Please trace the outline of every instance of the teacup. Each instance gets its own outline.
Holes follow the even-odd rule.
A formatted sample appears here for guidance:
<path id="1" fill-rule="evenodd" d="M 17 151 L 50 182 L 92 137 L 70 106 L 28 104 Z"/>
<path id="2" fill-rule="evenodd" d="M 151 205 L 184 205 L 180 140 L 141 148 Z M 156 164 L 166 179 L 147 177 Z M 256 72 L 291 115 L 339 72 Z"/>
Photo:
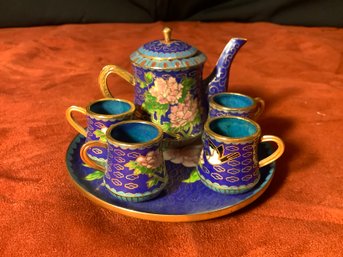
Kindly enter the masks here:
<path id="1" fill-rule="evenodd" d="M 91 102 L 86 108 L 75 106 L 69 107 L 66 111 L 66 116 L 67 120 L 73 128 L 81 134 L 86 137 L 86 142 L 92 140 L 98 140 L 106 142 L 106 138 L 105 135 L 106 131 L 110 125 L 117 123 L 123 120 L 131 119 L 133 114 L 135 110 L 135 107 L 133 103 L 129 101 L 121 99 L 108 98 L 104 98 Z M 107 154 L 106 149 L 95 147 L 90 149 L 88 153 L 90 157 L 100 163 L 106 162 Z M 73 112 L 78 112 L 86 115 L 87 125 L 86 129 L 81 126 L 73 117 Z"/>
<path id="2" fill-rule="evenodd" d="M 90 141 L 84 144 L 80 151 L 80 155 L 83 161 L 92 168 L 105 172 L 104 181 L 105 187 L 117 198 L 127 201 L 138 202 L 148 200 L 157 196 L 163 189 L 167 183 L 168 178 L 163 158 L 162 143 L 163 131 L 159 126 L 147 121 L 133 120 L 129 121 L 123 121 L 113 125 L 106 131 L 106 143 L 98 141 Z M 108 154 L 107 165 L 100 165 L 92 160 L 86 153 L 88 149 L 94 147 L 103 147 L 107 148 Z"/>
<path id="3" fill-rule="evenodd" d="M 264 101 L 260 97 L 253 98 L 244 94 L 227 92 L 222 92 L 224 93 L 219 93 L 212 96 L 209 100 L 209 118 L 215 117 L 228 116 L 226 115 L 245 117 L 256 120 L 263 112 L 265 107 Z"/>
<path id="4" fill-rule="evenodd" d="M 226 194 L 236 194 L 246 192 L 255 186 L 258 182 L 260 178 L 259 168 L 260 168 L 278 159 L 284 153 L 284 144 L 282 140 L 275 136 L 267 135 L 261 136 L 261 130 L 259 125 L 250 119 L 246 118 L 231 116 L 219 117 L 209 119 L 205 124 L 203 138 L 203 147 L 197 167 L 198 173 L 202 182 L 211 189 L 218 192 Z M 270 155 L 262 160 L 258 161 L 258 143 L 270 141 L 277 143 L 277 149 Z"/>

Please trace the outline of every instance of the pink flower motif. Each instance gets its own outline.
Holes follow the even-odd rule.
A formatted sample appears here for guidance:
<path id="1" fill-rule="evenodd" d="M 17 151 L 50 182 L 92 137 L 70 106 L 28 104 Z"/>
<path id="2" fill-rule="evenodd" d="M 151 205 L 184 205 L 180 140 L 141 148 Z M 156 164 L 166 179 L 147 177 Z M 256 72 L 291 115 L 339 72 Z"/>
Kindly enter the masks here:
<path id="1" fill-rule="evenodd" d="M 137 163 L 147 168 L 152 169 L 158 168 L 162 163 L 162 155 L 158 150 L 156 151 L 151 151 L 145 156 L 140 155 L 136 160 Z"/>
<path id="2" fill-rule="evenodd" d="M 171 107 L 171 112 L 168 116 L 171 122 L 171 126 L 174 127 L 178 127 L 183 126 L 189 122 L 194 120 L 195 117 L 198 111 L 198 104 L 195 98 L 194 100 L 188 92 L 184 102 L 185 103 L 180 103 L 177 105 Z"/>
<path id="3" fill-rule="evenodd" d="M 161 104 L 174 104 L 178 103 L 178 99 L 180 99 L 182 95 L 182 90 L 183 86 L 182 84 L 178 84 L 175 78 L 171 77 L 169 77 L 167 81 L 162 78 L 156 78 L 154 82 L 154 86 L 152 86 L 149 90 L 152 96 L 153 96 L 157 98 L 157 102 Z"/>

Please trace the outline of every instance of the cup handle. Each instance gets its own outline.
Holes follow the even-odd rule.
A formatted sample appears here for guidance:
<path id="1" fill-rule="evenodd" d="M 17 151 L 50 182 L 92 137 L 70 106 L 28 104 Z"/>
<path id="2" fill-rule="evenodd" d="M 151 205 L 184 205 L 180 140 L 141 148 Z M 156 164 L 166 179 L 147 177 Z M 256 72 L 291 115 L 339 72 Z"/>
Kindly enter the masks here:
<path id="1" fill-rule="evenodd" d="M 254 98 L 255 102 L 256 100 L 257 106 L 257 110 L 254 116 L 255 119 L 259 118 L 262 113 L 263 113 L 265 108 L 265 104 L 264 100 L 259 97 Z"/>
<path id="2" fill-rule="evenodd" d="M 98 164 L 90 158 L 87 153 L 88 149 L 92 147 L 100 147 L 107 148 L 107 145 L 108 144 L 97 141 L 88 141 L 81 147 L 80 152 L 80 156 L 83 162 L 85 163 L 92 168 L 105 172 L 106 171 L 106 167 Z"/>
<path id="3" fill-rule="evenodd" d="M 85 115 L 87 114 L 85 109 L 81 107 L 75 106 L 70 106 L 66 111 L 66 118 L 67 120 L 74 129 L 75 129 L 81 134 L 86 137 L 87 136 L 87 132 L 86 131 L 81 125 L 76 122 L 72 114 L 75 111 L 81 113 Z"/>
<path id="4" fill-rule="evenodd" d="M 282 140 L 278 137 L 270 135 L 266 135 L 261 138 L 261 142 L 266 142 L 271 141 L 276 143 L 277 144 L 277 148 L 272 154 L 265 158 L 260 161 L 259 162 L 259 166 L 260 168 L 267 165 L 276 160 L 283 154 L 285 147 L 285 146 Z"/>
<path id="5" fill-rule="evenodd" d="M 113 97 L 108 87 L 107 80 L 108 76 L 113 73 L 118 75 L 128 82 L 132 85 L 134 86 L 135 84 L 135 80 L 133 75 L 127 71 L 115 65 L 108 65 L 104 66 L 100 73 L 98 77 L 98 81 L 102 95 L 106 97 L 113 98 Z"/>

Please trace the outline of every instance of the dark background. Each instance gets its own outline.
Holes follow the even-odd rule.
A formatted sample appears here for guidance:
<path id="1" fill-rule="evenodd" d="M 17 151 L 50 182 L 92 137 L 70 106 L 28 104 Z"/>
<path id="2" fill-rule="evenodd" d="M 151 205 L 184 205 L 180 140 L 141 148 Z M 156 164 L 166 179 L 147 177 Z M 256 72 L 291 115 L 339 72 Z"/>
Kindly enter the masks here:
<path id="1" fill-rule="evenodd" d="M 226 21 L 249 22 L 263 21 L 288 25 L 317 26 L 326 26 L 343 27 L 343 0 L 222 0 L 5 0 L 0 0 L 0 27 L 10 27 L 33 26 L 73 23 L 138 22 L 171 21 L 179 20 L 200 21 Z"/>

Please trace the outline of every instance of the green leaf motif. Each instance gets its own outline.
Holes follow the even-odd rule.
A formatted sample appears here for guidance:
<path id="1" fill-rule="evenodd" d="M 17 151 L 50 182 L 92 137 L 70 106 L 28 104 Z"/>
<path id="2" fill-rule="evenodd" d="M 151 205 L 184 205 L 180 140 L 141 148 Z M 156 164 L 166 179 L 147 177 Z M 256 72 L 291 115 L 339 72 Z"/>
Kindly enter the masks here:
<path id="1" fill-rule="evenodd" d="M 130 169 L 131 170 L 135 170 L 138 165 L 137 162 L 133 161 L 130 161 L 124 165 L 126 167 Z"/>
<path id="2" fill-rule="evenodd" d="M 150 188 L 157 184 L 159 181 L 157 178 L 153 177 L 146 182 L 147 183 L 147 187 Z"/>
<path id="3" fill-rule="evenodd" d="M 190 174 L 189 178 L 185 180 L 184 180 L 181 182 L 188 183 L 193 183 L 200 180 L 199 173 L 198 175 L 197 169 L 193 169 Z"/>
<path id="4" fill-rule="evenodd" d="M 137 168 L 135 169 L 139 169 L 142 174 L 145 174 L 149 176 L 149 177 L 153 175 L 154 171 L 155 170 L 145 167 L 146 166 L 137 165 Z"/>
<path id="5" fill-rule="evenodd" d="M 141 174 L 142 174 L 140 170 L 138 169 L 134 169 L 133 175 L 138 176 Z"/>
<path id="6" fill-rule="evenodd" d="M 100 130 L 96 130 L 92 133 L 97 137 L 100 137 L 105 134 Z"/>
<path id="7" fill-rule="evenodd" d="M 195 79 L 191 77 L 184 77 L 181 82 L 181 85 L 182 83 L 184 89 L 188 89 L 186 90 L 188 91 L 193 87 L 195 83 Z"/>
<path id="8" fill-rule="evenodd" d="M 106 135 L 103 131 L 99 130 L 96 130 L 92 133 L 102 142 L 106 142 Z"/>
<path id="9" fill-rule="evenodd" d="M 150 177 L 154 174 L 154 169 L 151 169 L 141 165 L 134 161 L 131 161 L 127 163 L 124 165 L 130 169 L 130 170 L 134 170 L 134 175 L 146 174 L 147 175 Z"/>
<path id="10" fill-rule="evenodd" d="M 91 168 L 88 164 L 84 163 L 82 163 L 82 166 L 89 168 Z"/>
<path id="11" fill-rule="evenodd" d="M 171 132 L 172 128 L 171 130 L 171 123 L 169 122 L 165 122 L 161 125 L 160 123 L 160 127 L 161 127 L 163 131 L 168 133 Z"/>
<path id="12" fill-rule="evenodd" d="M 105 135 L 104 135 L 100 137 L 99 140 L 100 141 L 104 143 L 106 143 L 107 140 Z"/>
<path id="13" fill-rule="evenodd" d="M 85 180 L 90 181 L 91 181 L 103 178 L 104 174 L 102 171 L 97 170 L 95 171 L 94 172 L 89 174 L 85 177 L 84 178 Z"/>
<path id="14" fill-rule="evenodd" d="M 145 80 L 147 84 L 151 84 L 153 81 L 154 77 L 152 72 L 147 72 L 149 73 L 145 73 L 144 76 Z"/>
<path id="15" fill-rule="evenodd" d="M 156 97 L 152 96 L 148 90 L 145 94 L 145 101 L 142 106 L 148 113 L 152 114 L 157 111 L 157 115 L 160 117 L 165 114 L 168 110 L 169 109 L 169 105 L 167 104 L 162 104 L 158 103 Z"/>
<path id="16" fill-rule="evenodd" d="M 184 77 L 181 82 L 181 83 L 183 86 L 182 91 L 182 95 L 180 99 L 179 100 L 180 103 L 183 103 L 185 99 L 187 94 L 191 89 L 194 85 L 195 84 L 195 80 L 192 78 L 190 78 Z"/>
<path id="17" fill-rule="evenodd" d="M 180 133 L 183 136 L 181 137 L 186 137 L 190 135 L 191 131 L 190 126 L 191 128 L 192 123 L 190 122 L 187 123 L 182 126 L 176 127 L 175 127 L 171 129 L 171 133 L 174 134 Z"/>
<path id="18" fill-rule="evenodd" d="M 198 113 L 197 114 L 192 122 L 195 126 L 196 124 L 201 123 L 201 117 L 200 112 Z"/>

